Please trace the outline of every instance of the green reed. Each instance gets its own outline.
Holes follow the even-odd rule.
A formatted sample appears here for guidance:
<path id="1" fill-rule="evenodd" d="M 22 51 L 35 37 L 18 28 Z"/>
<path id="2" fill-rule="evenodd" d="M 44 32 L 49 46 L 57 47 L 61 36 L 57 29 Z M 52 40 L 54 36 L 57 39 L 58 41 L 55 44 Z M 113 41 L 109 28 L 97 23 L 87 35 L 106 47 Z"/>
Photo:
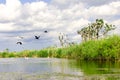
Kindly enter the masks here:
<path id="1" fill-rule="evenodd" d="M 59 58 L 68 58 L 77 59 L 92 60 L 118 60 L 120 57 L 120 36 L 114 35 L 103 39 L 96 40 L 92 40 L 85 42 L 81 42 L 80 44 L 76 44 L 71 46 L 60 48 L 58 48 L 52 47 L 40 50 L 26 50 L 19 52 L 2 52 L 0 53 L 0 57 L 4 57 L 2 58 L 9 57 L 49 57 L 54 58 L 52 57 Z"/>

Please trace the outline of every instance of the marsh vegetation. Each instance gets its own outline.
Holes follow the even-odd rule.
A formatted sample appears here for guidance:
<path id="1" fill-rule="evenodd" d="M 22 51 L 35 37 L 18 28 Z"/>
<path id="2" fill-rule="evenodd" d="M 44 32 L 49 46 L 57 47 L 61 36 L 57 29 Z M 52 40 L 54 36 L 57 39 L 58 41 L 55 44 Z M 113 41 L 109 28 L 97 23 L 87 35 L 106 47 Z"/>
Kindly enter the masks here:
<path id="1" fill-rule="evenodd" d="M 119 60 L 120 54 L 120 36 L 114 35 L 103 39 L 97 40 L 91 40 L 84 42 L 80 44 L 76 44 L 68 47 L 58 48 L 53 47 L 47 48 L 40 50 L 26 50 L 19 52 L 7 52 L 9 51 L 2 52 L 0 53 L 0 57 L 4 58 L 13 57 L 42 57 L 57 58 L 66 58 L 77 59 L 82 60 L 80 59 L 85 60 L 111 60 L 116 61 L 114 60 Z"/>
<path id="2" fill-rule="evenodd" d="M 61 34 L 59 35 L 59 39 L 61 46 L 62 47 L 51 47 L 39 50 L 26 50 L 19 52 L 9 52 L 9 49 L 7 49 L 3 52 L 0 52 L 0 56 L 1 58 L 14 57 L 41 57 L 58 58 L 66 58 L 71 59 L 88 60 L 92 60 L 107 61 L 111 60 L 114 61 L 119 60 L 120 54 L 120 36 L 118 35 L 107 36 L 108 32 L 115 29 L 115 26 L 111 24 L 106 23 L 101 19 L 96 19 L 96 21 L 83 28 L 82 29 L 77 31 L 78 34 L 81 35 L 82 41 L 81 43 L 77 44 L 68 43 L 66 39 L 66 35 L 65 34 Z M 102 34 L 102 38 L 101 36 Z"/>

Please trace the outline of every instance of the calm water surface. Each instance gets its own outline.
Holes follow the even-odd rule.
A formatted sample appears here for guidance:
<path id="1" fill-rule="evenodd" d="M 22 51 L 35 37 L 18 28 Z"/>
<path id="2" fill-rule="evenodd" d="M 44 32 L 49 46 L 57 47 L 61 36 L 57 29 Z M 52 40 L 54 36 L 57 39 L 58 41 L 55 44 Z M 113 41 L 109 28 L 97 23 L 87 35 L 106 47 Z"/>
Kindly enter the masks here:
<path id="1" fill-rule="evenodd" d="M 87 62 L 72 60 L 65 59 L 47 58 L 0 58 L 0 80 L 120 80 L 120 63 L 118 62 Z"/>

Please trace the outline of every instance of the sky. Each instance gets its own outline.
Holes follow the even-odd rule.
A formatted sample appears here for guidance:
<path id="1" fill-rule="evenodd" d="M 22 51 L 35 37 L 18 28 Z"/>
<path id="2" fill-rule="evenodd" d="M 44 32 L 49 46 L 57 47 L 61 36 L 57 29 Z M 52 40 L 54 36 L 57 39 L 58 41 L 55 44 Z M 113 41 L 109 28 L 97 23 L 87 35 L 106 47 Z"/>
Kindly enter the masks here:
<path id="1" fill-rule="evenodd" d="M 120 22 L 120 0 L 72 0 L 0 0 L 0 47 L 0 51 L 4 51 L 7 47 L 10 51 L 15 51 L 28 50 L 33 49 L 31 50 L 36 50 L 52 46 L 58 46 L 60 45 L 59 38 L 58 40 L 59 33 L 63 33 L 66 34 L 69 41 L 72 42 L 80 43 L 81 41 L 81 36 L 77 34 L 77 30 L 79 30 L 90 23 L 95 21 L 97 19 L 101 19 L 105 20 L 105 22 L 112 24 L 113 24 L 117 27 L 116 28 L 115 30 L 110 32 L 110 34 L 120 34 L 120 26 L 119 28 Z M 35 35 L 40 36 L 40 39 L 38 40 L 37 41 L 34 37 Z M 15 43 L 19 41 L 23 42 L 23 46 Z M 45 30 L 49 31 L 47 32 L 49 33 L 44 33 Z M 22 38 L 19 37 L 24 37 Z"/>

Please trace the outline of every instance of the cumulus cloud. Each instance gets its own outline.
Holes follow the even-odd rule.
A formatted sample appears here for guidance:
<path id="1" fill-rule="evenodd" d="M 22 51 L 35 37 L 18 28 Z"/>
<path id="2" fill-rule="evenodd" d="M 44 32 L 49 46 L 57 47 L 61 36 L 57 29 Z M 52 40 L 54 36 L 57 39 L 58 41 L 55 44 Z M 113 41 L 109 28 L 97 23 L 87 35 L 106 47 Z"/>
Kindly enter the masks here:
<path id="1" fill-rule="evenodd" d="M 6 23 L 4 24 L 0 23 L 0 31 L 7 31 L 14 30 L 13 23 Z"/>
<path id="2" fill-rule="evenodd" d="M 112 3 L 99 6 L 95 7 L 90 7 L 89 12 L 91 12 L 91 15 L 93 13 L 97 15 L 109 16 L 113 16 L 119 14 L 119 12 L 118 8 L 120 8 L 120 6 L 116 4 L 119 4 L 120 2 L 112 2 Z"/>
<path id="3" fill-rule="evenodd" d="M 111 16 L 117 14 L 117 10 L 115 9 L 111 6 L 107 5 L 102 5 L 104 6 L 96 7 L 91 7 L 89 11 L 90 11 L 91 14 L 94 13 L 97 15 L 98 15 Z"/>
<path id="4" fill-rule="evenodd" d="M 94 0 L 79 0 L 82 2 L 88 7 L 95 6 L 99 6 L 111 3 L 111 2 L 115 2 L 120 0 L 100 0 L 102 1 Z"/>
<path id="5" fill-rule="evenodd" d="M 11 0 L 6 0 L 6 4 L 4 5 L 5 4 L 0 4 L 0 18 L 1 16 L 0 21 L 6 20 L 4 21 L 12 21 L 18 18 L 20 14 L 20 10 L 21 4 L 18 0 L 14 0 L 10 1 Z"/>
<path id="6" fill-rule="evenodd" d="M 80 1 L 78 0 L 60 0 L 62 1 L 58 0 L 51 0 L 51 4 L 59 8 L 60 9 L 64 9 L 69 7 L 70 6 L 74 6 L 74 4 L 76 4 Z"/>
<path id="7" fill-rule="evenodd" d="M 40 43 L 39 41 L 34 41 L 34 35 L 44 35 L 40 38 L 45 41 L 47 38 L 49 43 L 49 40 L 53 42 L 50 43 L 56 44 L 58 42 L 55 42 L 58 37 L 58 33 L 61 32 L 63 32 L 69 35 L 69 38 L 70 36 L 72 40 L 76 41 L 80 40 L 80 38 L 76 31 L 81 29 L 83 27 L 95 20 L 97 18 L 102 18 L 108 22 L 115 24 L 117 27 L 118 28 L 120 24 L 120 9 L 120 1 L 118 0 L 100 0 L 102 1 L 94 0 L 52 0 L 48 3 L 43 0 L 36 1 L 34 2 L 21 4 L 20 0 L 15 0 L 9 1 L 11 0 L 6 0 L 6 3 L 4 4 L 0 4 L 0 36 L 8 37 L 5 35 L 12 36 L 23 36 L 26 38 L 23 40 L 25 44 L 26 42 L 26 48 L 27 46 L 28 48 L 27 43 L 30 43 L 31 45 Z M 44 30 L 48 30 L 49 32 L 49 34 L 45 35 L 44 32 Z M 17 41 L 16 37 L 15 40 L 10 39 L 11 42 Z M 6 40 L 10 38 L 5 38 Z M 118 30 L 115 31 L 118 32 Z"/>

